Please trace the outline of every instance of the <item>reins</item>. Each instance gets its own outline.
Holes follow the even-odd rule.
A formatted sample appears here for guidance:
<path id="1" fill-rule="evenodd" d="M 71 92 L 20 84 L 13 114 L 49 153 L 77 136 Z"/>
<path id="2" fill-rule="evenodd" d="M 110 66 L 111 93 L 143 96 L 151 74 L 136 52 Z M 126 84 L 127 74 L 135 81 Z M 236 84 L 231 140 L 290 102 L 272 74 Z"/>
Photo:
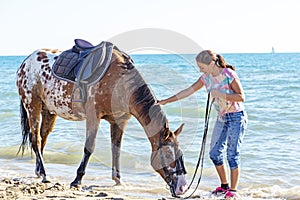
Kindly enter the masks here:
<path id="1" fill-rule="evenodd" d="M 194 190 L 189 196 L 183 198 L 185 199 L 190 198 L 195 192 L 197 190 L 201 180 L 203 171 L 204 159 L 205 149 L 206 141 L 208 130 L 209 120 L 211 108 L 213 103 L 215 99 L 214 98 L 210 104 L 210 91 L 208 94 L 206 107 L 205 118 L 204 132 L 203 135 L 201 147 L 197 164 L 195 170 L 192 180 L 187 189 L 188 190 L 189 190 L 193 183 L 195 178 L 200 164 L 201 164 L 201 169 L 199 178 L 196 186 Z"/>

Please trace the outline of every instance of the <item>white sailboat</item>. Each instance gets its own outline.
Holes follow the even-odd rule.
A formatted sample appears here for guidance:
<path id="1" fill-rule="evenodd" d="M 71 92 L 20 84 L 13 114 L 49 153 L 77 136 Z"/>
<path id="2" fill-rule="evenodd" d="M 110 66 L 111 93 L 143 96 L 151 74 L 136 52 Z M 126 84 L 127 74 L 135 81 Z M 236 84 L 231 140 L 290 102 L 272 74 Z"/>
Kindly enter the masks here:
<path id="1" fill-rule="evenodd" d="M 271 53 L 275 53 L 275 50 L 273 46 L 272 49 Z"/>

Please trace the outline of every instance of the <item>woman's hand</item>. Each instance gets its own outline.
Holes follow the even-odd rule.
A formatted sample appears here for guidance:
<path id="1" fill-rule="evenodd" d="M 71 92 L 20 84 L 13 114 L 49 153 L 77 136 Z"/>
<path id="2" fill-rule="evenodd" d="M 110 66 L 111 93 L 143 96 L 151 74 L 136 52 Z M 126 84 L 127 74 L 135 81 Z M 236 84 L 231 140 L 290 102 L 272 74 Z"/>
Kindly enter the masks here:
<path id="1" fill-rule="evenodd" d="M 212 89 L 211 92 L 212 97 L 215 98 L 222 98 L 226 99 L 226 94 L 221 92 L 216 89 Z"/>
<path id="2" fill-rule="evenodd" d="M 163 105 L 167 104 L 167 101 L 165 100 L 159 100 L 158 99 L 157 104 Z"/>

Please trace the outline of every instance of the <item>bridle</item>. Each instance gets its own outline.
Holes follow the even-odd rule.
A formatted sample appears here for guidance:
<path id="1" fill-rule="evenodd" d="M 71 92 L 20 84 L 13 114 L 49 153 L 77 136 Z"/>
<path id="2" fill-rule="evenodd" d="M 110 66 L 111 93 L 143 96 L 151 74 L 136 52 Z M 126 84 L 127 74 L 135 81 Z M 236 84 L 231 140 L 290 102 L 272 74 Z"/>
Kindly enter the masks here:
<path id="1" fill-rule="evenodd" d="M 180 148 L 177 147 L 179 146 L 174 143 L 176 142 L 170 142 L 164 139 L 164 131 L 161 131 L 159 141 L 158 148 L 156 151 L 155 158 L 158 154 L 159 155 L 159 159 L 162 169 L 164 172 L 165 176 L 164 178 L 170 188 L 170 191 L 173 197 L 178 197 L 175 192 L 176 191 L 177 183 L 177 177 L 180 175 L 186 174 L 186 170 L 184 166 L 183 155 L 183 154 Z M 163 153 L 163 148 L 167 148 L 172 149 L 175 155 L 175 168 L 167 167 L 170 164 L 166 163 L 166 159 Z"/>

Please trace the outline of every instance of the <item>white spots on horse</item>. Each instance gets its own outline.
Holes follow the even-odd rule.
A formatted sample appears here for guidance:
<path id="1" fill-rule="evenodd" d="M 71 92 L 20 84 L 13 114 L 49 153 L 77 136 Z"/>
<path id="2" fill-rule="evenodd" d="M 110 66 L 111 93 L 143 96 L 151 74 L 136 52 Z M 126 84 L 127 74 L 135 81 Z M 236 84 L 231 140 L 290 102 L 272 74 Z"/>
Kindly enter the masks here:
<path id="1" fill-rule="evenodd" d="M 96 98 L 100 98 L 102 102 L 106 102 L 107 101 L 106 92 L 105 94 L 102 90 L 96 89 L 92 89 L 94 90 L 89 90 L 89 95 L 93 95 Z M 97 84 L 91 87 L 95 88 L 102 88 L 104 83 L 106 85 L 108 84 L 104 82 L 103 83 L 99 84 L 101 83 L 97 83 Z M 96 105 L 96 102 L 93 103 Z"/>
<path id="2" fill-rule="evenodd" d="M 59 79 L 54 79 L 51 73 L 51 67 L 49 66 L 52 66 L 55 60 L 54 58 L 58 55 L 54 54 L 53 54 L 51 50 L 46 49 L 46 51 L 39 51 L 37 54 L 37 60 L 39 63 L 40 67 L 40 71 L 39 73 L 41 82 L 42 82 L 45 101 L 47 101 L 52 102 L 53 106 L 58 107 L 62 107 L 62 105 L 69 106 L 61 99 L 63 99 L 64 93 L 63 86 L 67 84 L 67 82 L 58 80 Z M 50 111 L 52 111 L 49 107 Z"/>
<path id="3" fill-rule="evenodd" d="M 24 62 L 20 68 L 17 73 L 18 80 L 17 81 L 17 85 L 19 89 L 24 97 L 21 97 L 26 108 L 28 112 L 31 112 L 34 106 L 34 103 L 32 103 L 33 94 L 40 99 L 46 104 L 48 109 L 50 113 L 54 113 L 60 115 L 65 118 L 69 118 L 72 109 L 71 94 L 67 90 L 67 82 L 57 79 L 52 76 L 51 68 L 56 59 L 61 51 L 55 50 L 45 49 L 43 50 L 38 50 L 31 54 Z"/>
<path id="4" fill-rule="evenodd" d="M 72 99 L 71 94 L 69 90 L 67 89 L 72 90 L 71 88 L 68 88 L 68 82 L 54 78 L 51 73 L 51 68 L 54 63 L 56 58 L 59 55 L 52 52 L 58 52 L 54 50 L 48 50 L 47 53 L 47 57 L 49 58 L 48 63 L 44 61 L 44 69 L 41 70 L 42 72 L 41 76 L 44 84 L 42 85 L 44 86 L 45 100 L 47 102 L 47 106 L 50 112 L 55 113 L 60 116 L 66 119 L 74 119 L 74 116 L 72 116 Z"/>
<path id="5" fill-rule="evenodd" d="M 47 103 L 48 108 L 50 112 L 55 113 L 59 115 L 64 118 L 70 118 L 67 116 L 71 114 L 71 108 L 68 106 L 71 105 L 71 95 L 68 94 L 66 89 L 65 88 L 68 82 L 60 80 L 52 78 L 52 79 L 47 80 L 44 86 L 45 96 L 45 100 Z"/>
<path id="6" fill-rule="evenodd" d="M 88 89 L 87 93 L 87 97 L 89 101 L 93 101 L 91 100 L 95 99 L 95 96 L 97 92 L 97 89 L 96 91 L 94 86 L 90 86 Z M 93 104 L 96 105 L 96 101 L 94 101 Z"/>
<path id="7" fill-rule="evenodd" d="M 105 94 L 104 96 L 102 91 L 101 90 L 102 98 L 102 102 L 106 102 L 107 100 L 107 98 Z M 103 82 L 101 87 L 106 87 L 107 86 L 107 82 Z"/>
<path id="8" fill-rule="evenodd" d="M 32 92 L 34 89 L 35 84 L 36 86 L 36 78 L 38 74 L 39 70 L 36 66 L 36 64 L 35 66 L 37 50 L 36 52 L 32 53 L 22 64 L 20 68 L 17 72 L 17 77 L 18 77 L 17 81 L 17 85 L 22 92 L 20 92 L 18 93 L 23 94 L 26 98 L 22 98 L 24 99 L 24 105 L 27 109 L 29 106 L 28 106 L 32 101 Z"/>

